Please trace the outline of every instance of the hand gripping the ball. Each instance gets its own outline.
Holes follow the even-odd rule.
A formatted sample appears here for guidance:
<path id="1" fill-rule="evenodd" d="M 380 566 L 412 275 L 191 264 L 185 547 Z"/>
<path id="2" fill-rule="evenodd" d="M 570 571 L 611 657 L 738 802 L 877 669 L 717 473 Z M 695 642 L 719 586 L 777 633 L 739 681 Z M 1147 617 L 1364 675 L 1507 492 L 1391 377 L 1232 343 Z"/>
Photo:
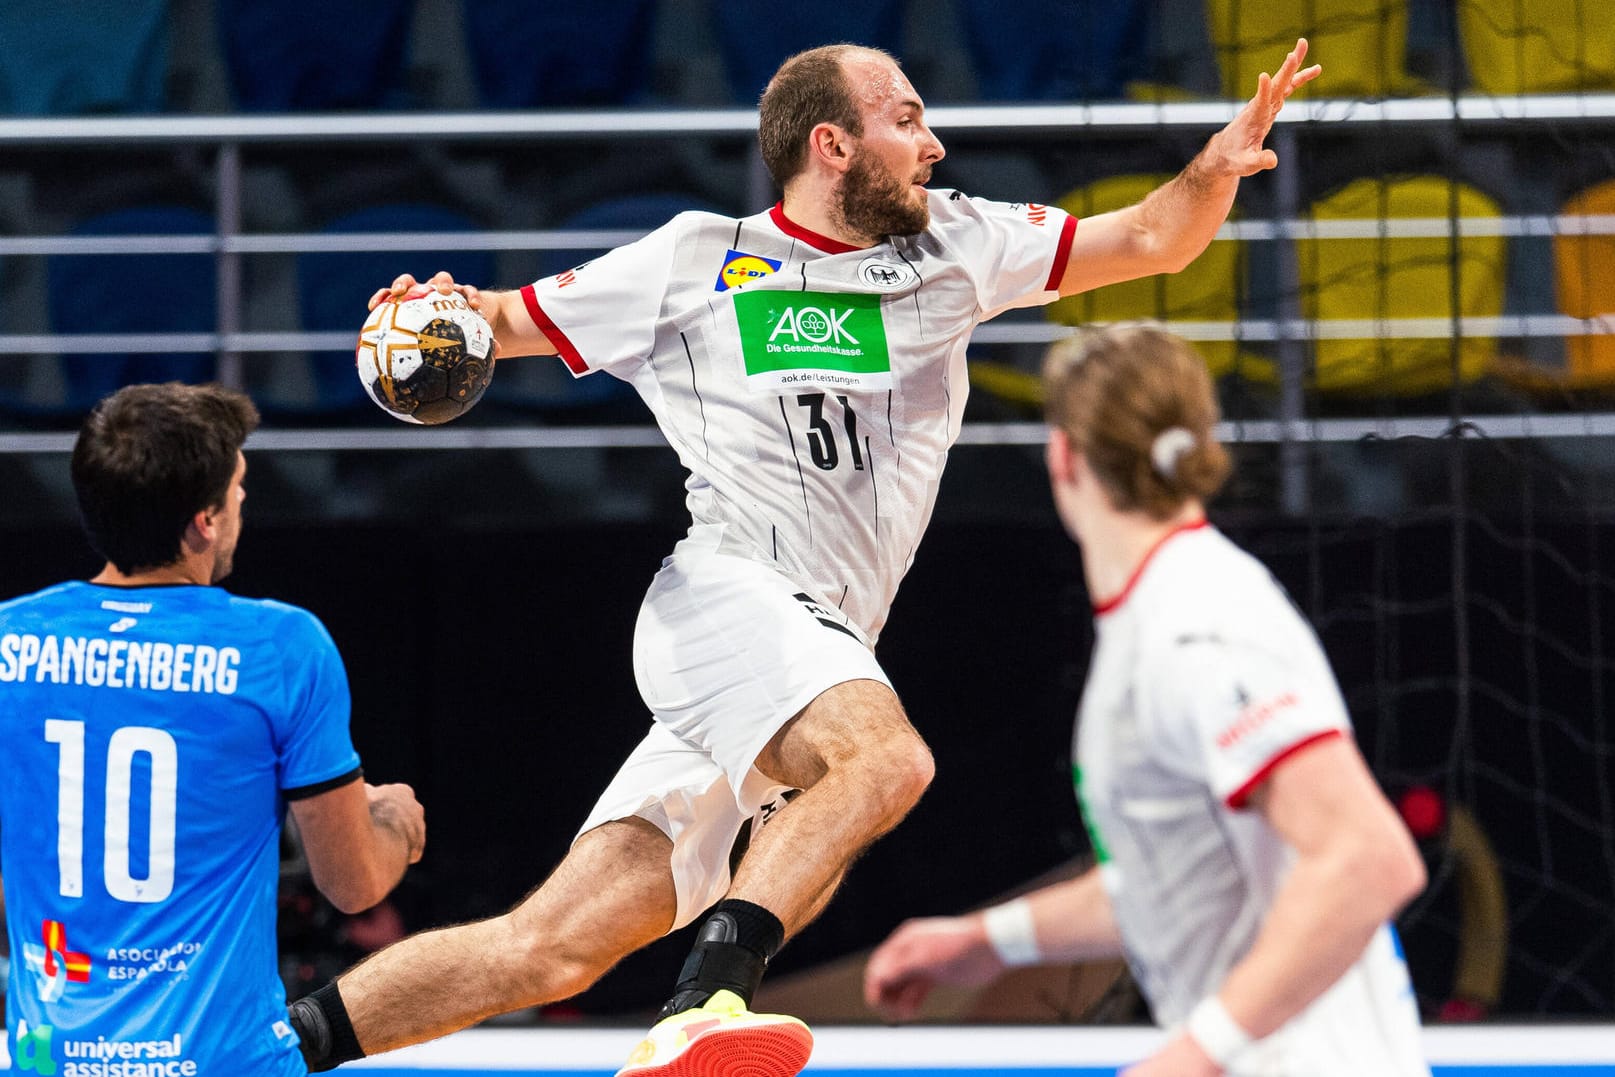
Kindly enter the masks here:
<path id="1" fill-rule="evenodd" d="M 473 288 L 454 285 L 448 274 L 440 273 L 424 288 L 407 275 L 399 277 L 392 288 L 377 291 L 356 345 L 356 371 L 371 400 L 400 420 L 420 424 L 439 424 L 461 416 L 480 400 L 493 378 L 495 348 L 492 328 L 472 302 L 480 299 Z"/>

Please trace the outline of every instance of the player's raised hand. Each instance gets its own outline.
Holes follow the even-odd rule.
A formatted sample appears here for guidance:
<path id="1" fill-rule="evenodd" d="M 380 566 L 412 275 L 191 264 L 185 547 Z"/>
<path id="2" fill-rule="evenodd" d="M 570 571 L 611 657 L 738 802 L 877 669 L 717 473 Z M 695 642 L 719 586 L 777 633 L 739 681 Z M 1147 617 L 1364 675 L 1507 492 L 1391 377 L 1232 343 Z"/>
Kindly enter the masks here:
<path id="1" fill-rule="evenodd" d="M 1214 137 L 1221 169 L 1232 175 L 1247 176 L 1276 167 L 1278 160 L 1275 151 L 1263 147 L 1263 143 L 1286 100 L 1295 90 L 1318 77 L 1323 69 L 1318 65 L 1301 68 L 1308 50 L 1308 42 L 1302 37 L 1286 58 L 1276 74 L 1271 76 L 1265 72 L 1259 75 L 1257 92 L 1230 124 Z"/>
<path id="2" fill-rule="evenodd" d="M 440 271 L 423 284 L 419 282 L 410 274 L 401 274 L 387 287 L 379 289 L 371 296 L 367 309 L 373 310 L 381 303 L 416 298 L 426 295 L 428 291 L 435 290 L 445 295 L 454 292 L 461 293 L 473 309 L 481 311 L 481 294 L 475 286 L 456 283 L 448 271 Z"/>
<path id="3" fill-rule="evenodd" d="M 936 985 L 979 986 L 990 982 L 1004 971 L 1004 966 L 988 941 L 980 915 L 955 917 L 914 919 L 905 922 L 875 950 L 866 966 L 864 984 L 865 1002 L 889 1021 L 905 1021 L 913 1018 Z"/>

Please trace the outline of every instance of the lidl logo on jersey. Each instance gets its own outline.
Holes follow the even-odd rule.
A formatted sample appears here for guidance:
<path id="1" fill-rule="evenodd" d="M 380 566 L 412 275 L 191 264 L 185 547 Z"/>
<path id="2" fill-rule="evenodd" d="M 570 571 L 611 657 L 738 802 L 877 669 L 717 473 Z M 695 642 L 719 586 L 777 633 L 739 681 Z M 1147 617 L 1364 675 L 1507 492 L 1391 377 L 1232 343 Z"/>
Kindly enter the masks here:
<path id="1" fill-rule="evenodd" d="M 19 1071 L 47 1077 L 196 1077 L 198 1067 L 195 1060 L 185 1057 L 182 1033 L 160 1039 L 133 1041 L 110 1040 L 106 1038 L 55 1041 L 54 1028 L 45 1024 L 30 1029 L 26 1021 L 19 1020 L 14 1064 Z"/>
<path id="2" fill-rule="evenodd" d="M 37 996 L 44 1002 L 54 1002 L 62 997 L 69 982 L 85 983 L 90 980 L 92 961 L 88 954 L 68 950 L 66 925 L 53 920 L 44 920 L 42 928 L 43 947 L 24 942 L 24 964 L 35 980 Z"/>
<path id="3" fill-rule="evenodd" d="M 714 291 L 723 292 L 771 275 L 779 270 L 781 262 L 729 248 L 725 255 L 725 260 L 718 274 Z"/>
<path id="4" fill-rule="evenodd" d="M 865 390 L 882 390 L 891 388 L 891 364 L 879 295 L 811 292 L 782 292 L 770 290 L 738 293 L 734 301 L 746 371 L 750 384 L 767 392 L 809 385 Z"/>

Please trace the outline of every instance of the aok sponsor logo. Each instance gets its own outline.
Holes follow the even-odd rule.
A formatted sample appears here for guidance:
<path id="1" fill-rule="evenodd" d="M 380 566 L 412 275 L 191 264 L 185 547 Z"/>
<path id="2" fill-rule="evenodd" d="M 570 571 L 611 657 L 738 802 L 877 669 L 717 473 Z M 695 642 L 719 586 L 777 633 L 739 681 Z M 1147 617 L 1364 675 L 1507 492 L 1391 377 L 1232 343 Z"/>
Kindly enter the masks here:
<path id="1" fill-rule="evenodd" d="M 14 1063 L 20 1072 L 37 1074 L 41 1077 L 194 1077 L 198 1072 L 197 1062 L 185 1056 L 182 1034 L 152 1040 L 112 1040 L 103 1036 L 95 1039 L 56 1039 L 53 1026 L 43 1025 L 30 1029 L 26 1021 L 19 1021 Z"/>
<path id="2" fill-rule="evenodd" d="M 753 383 L 769 390 L 815 383 L 861 389 L 885 389 L 891 386 L 890 359 L 879 295 L 762 291 L 736 295 L 735 306 L 746 372 Z"/>

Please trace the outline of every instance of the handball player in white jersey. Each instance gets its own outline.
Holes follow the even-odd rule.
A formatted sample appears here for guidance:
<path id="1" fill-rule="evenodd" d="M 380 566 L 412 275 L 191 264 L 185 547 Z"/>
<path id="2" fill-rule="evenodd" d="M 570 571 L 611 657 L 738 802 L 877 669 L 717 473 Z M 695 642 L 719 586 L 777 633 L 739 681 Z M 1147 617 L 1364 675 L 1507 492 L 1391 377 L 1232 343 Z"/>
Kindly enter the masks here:
<path id="1" fill-rule="evenodd" d="M 852 859 L 911 810 L 932 777 L 932 759 L 872 653 L 889 607 L 923 533 L 965 405 L 965 348 L 975 326 L 1005 310 L 1187 265 L 1211 240 L 1232 205 L 1239 179 L 1278 163 L 1262 143 L 1287 95 L 1317 75 L 1300 41 L 1279 70 L 1180 175 L 1131 208 L 1078 222 L 1055 207 L 992 202 L 925 187 L 944 148 L 926 125 L 923 101 L 887 53 L 848 45 L 814 49 L 785 61 L 759 102 L 759 147 L 784 196 L 773 208 L 742 219 L 686 212 L 641 240 L 514 292 L 484 292 L 440 274 L 421 286 L 407 274 L 373 296 L 372 305 L 426 287 L 460 291 L 490 319 L 502 356 L 556 355 L 579 377 L 602 371 L 634 385 L 686 467 L 691 527 L 652 582 L 635 630 L 634 675 L 655 721 L 589 815 L 567 857 L 545 883 L 504 917 L 416 936 L 380 953 L 293 1010 L 308 1043 L 354 1043 L 370 1054 L 443 1034 L 497 1013 L 579 993 L 625 955 L 699 917 L 698 939 L 653 1031 L 623 1073 L 699 1077 L 744 1061 L 759 1075 L 794 1075 L 806 1062 L 812 1038 L 798 1020 L 747 1012 L 768 959 L 826 905 Z M 354 1054 L 311 1049 L 310 1065 L 325 1068 Z M 731 874 L 730 857 L 743 830 L 750 844 Z"/>
<path id="2" fill-rule="evenodd" d="M 1228 474 L 1228 456 L 1214 438 L 1217 408 L 1204 363 L 1190 346 L 1156 326 L 1117 327 L 1064 341 L 1052 348 L 1044 373 L 1050 427 L 1047 461 L 1059 516 L 1080 547 L 1098 635 L 1080 707 L 1074 748 L 1078 793 L 1098 864 L 1086 873 L 974 915 L 908 921 L 874 952 L 866 968 L 866 998 L 889 1019 L 911 1018 L 934 984 L 984 984 L 1010 965 L 1125 957 L 1169 1041 L 1157 1055 L 1125 1071 L 1126 1077 L 1429 1077 L 1420 1053 L 1417 1009 L 1391 919 L 1424 885 L 1424 868 L 1411 836 L 1375 783 L 1353 740 L 1345 705 L 1315 634 L 1265 568 L 1206 522 L 1203 505 Z"/>

